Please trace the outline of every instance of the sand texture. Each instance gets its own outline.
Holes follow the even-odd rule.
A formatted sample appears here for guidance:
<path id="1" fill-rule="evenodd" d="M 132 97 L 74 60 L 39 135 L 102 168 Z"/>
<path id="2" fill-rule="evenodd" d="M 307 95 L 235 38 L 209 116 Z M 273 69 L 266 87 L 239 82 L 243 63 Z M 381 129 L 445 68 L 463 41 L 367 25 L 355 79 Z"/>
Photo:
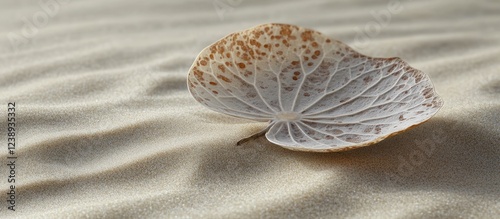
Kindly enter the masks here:
<path id="1" fill-rule="evenodd" d="M 329 218 L 494 218 L 500 216 L 500 2 L 495 0 L 387 1 L 350 0 L 330 1 L 301 1 L 227 0 L 191 1 L 76 0 L 10 1 L 3 0 L 0 7 L 0 218 Z M 263 137 L 237 147 L 236 142 L 263 129 L 267 124 L 232 117 L 209 110 L 194 100 L 187 90 L 186 81 L 187 72 L 199 52 L 205 47 L 232 32 L 271 22 L 295 24 L 317 30 L 332 38 L 344 42 L 363 54 L 378 57 L 400 57 L 414 67 L 428 74 L 444 103 L 443 108 L 428 122 L 369 147 L 336 153 L 312 153 L 291 151 L 271 143 Z M 7 139 L 9 102 L 15 102 L 16 132 L 15 165 L 16 211 L 8 210 L 9 175 Z"/>

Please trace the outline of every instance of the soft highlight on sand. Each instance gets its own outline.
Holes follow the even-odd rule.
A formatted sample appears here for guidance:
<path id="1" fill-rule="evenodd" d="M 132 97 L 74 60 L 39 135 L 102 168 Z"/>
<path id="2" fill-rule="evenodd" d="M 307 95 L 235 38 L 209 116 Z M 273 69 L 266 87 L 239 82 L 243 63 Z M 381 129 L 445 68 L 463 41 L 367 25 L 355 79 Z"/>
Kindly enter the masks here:
<path id="1" fill-rule="evenodd" d="M 204 1 L 116 1 L 57 1 L 58 9 L 45 7 L 36 1 L 0 2 L 0 130 L 7 130 L 7 103 L 16 102 L 16 212 L 8 210 L 7 140 L 5 131 L 0 132 L 0 218 L 258 218 L 493 218 L 500 213 L 500 115 L 500 13 L 500 5 L 494 1 L 360 1 L 244 1 L 231 4 L 226 0 Z M 264 122 L 253 123 L 209 110 L 193 99 L 186 87 L 186 73 L 200 51 L 227 34 L 265 23 L 288 23 L 310 28 L 346 43 L 362 54 L 375 57 L 399 57 L 430 76 L 437 92 L 447 104 L 428 122 L 369 147 L 338 153 L 310 153 L 287 150 L 260 138 L 235 147 L 236 142 L 265 128 L 268 124 Z M 18 37 L 14 44 L 9 35 Z"/>

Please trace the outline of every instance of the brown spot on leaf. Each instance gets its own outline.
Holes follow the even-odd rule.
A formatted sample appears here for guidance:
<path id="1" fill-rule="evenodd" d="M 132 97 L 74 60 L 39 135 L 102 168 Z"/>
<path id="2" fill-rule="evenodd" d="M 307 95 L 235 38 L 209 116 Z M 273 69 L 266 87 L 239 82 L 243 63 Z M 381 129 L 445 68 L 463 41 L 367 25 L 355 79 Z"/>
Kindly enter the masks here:
<path id="1" fill-rule="evenodd" d="M 371 76 L 367 76 L 363 78 L 363 81 L 366 83 L 368 83 L 372 81 L 373 80 Z"/>
<path id="2" fill-rule="evenodd" d="M 343 103 L 349 100 L 351 98 L 345 98 L 341 100 L 340 99 L 340 103 Z"/>
<path id="3" fill-rule="evenodd" d="M 226 69 L 225 66 L 221 64 L 222 65 L 218 65 L 218 67 L 224 74 Z"/>
<path id="4" fill-rule="evenodd" d="M 216 77 L 228 83 L 231 83 L 231 80 L 228 78 L 222 75 L 219 75 Z"/>
<path id="5" fill-rule="evenodd" d="M 291 35 L 291 31 L 290 28 L 289 28 L 286 26 L 282 26 L 280 32 L 281 35 L 287 36 Z"/>
<path id="6" fill-rule="evenodd" d="M 399 120 L 400 121 L 402 121 L 407 120 L 402 116 L 404 115 L 400 115 Z"/>
<path id="7" fill-rule="evenodd" d="M 388 72 L 393 72 L 397 66 L 396 65 L 392 65 L 388 70 Z"/>
<path id="8" fill-rule="evenodd" d="M 204 73 L 201 71 L 195 68 L 193 70 L 195 76 L 199 81 L 203 81 L 204 80 L 203 75 Z"/>
<path id="9" fill-rule="evenodd" d="M 312 35 L 312 31 L 308 30 L 304 31 L 302 34 L 301 32 L 301 37 L 303 41 L 312 41 L 313 39 Z"/>
<path id="10" fill-rule="evenodd" d="M 431 97 L 432 97 L 433 94 L 432 89 L 433 88 L 427 88 L 422 91 L 423 96 L 427 99 Z"/>
<path id="11" fill-rule="evenodd" d="M 342 130 L 338 129 L 334 129 L 333 128 L 332 133 L 336 135 L 343 134 L 344 132 Z"/>
<path id="12" fill-rule="evenodd" d="M 357 143 L 361 142 L 361 138 L 358 136 L 354 136 L 350 137 L 347 137 L 345 140 L 349 142 Z"/>
<path id="13" fill-rule="evenodd" d="M 422 75 L 421 74 L 417 74 L 415 77 L 415 83 L 419 83 L 422 79 Z"/>

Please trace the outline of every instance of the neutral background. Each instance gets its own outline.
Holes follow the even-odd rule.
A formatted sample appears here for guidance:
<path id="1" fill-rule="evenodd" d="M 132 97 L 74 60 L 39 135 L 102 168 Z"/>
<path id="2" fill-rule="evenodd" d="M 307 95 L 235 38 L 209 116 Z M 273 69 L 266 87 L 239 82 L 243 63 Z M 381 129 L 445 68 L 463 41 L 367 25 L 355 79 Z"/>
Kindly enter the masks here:
<path id="1" fill-rule="evenodd" d="M 72 0 L 12 1 L 2 0 L 0 4 L 0 193 L 2 218 L 21 217 L 115 217 L 246 217 L 425 218 L 442 217 L 489 218 L 500 215 L 500 2 L 495 0 L 471 1 L 465 0 L 431 1 L 392 0 L 292 1 L 219 0 L 197 1 Z M 366 55 L 382 57 L 400 56 L 414 67 L 428 73 L 445 104 L 435 117 L 424 124 L 373 146 L 340 153 L 309 153 L 286 150 L 261 138 L 240 147 L 234 146 L 237 141 L 263 128 L 266 124 L 237 119 L 211 111 L 195 101 L 186 90 L 186 72 L 200 50 L 229 33 L 269 22 L 290 23 L 315 29 L 335 39 L 341 40 Z M 15 101 L 18 121 L 17 174 L 18 199 L 15 213 L 6 210 L 7 174 L 6 114 L 8 101 Z M 400 5 L 391 13 L 392 4 Z"/>

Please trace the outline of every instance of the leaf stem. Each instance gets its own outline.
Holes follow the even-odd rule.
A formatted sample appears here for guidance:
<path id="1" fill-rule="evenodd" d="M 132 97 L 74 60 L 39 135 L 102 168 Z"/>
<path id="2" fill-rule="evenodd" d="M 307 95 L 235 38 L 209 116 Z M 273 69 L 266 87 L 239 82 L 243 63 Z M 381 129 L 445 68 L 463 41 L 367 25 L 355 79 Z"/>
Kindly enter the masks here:
<path id="1" fill-rule="evenodd" d="M 272 121 L 266 128 L 248 137 L 242 139 L 238 141 L 236 145 L 239 146 L 251 140 L 254 140 L 260 137 L 265 135 L 266 133 L 271 127 L 274 123 Z"/>

